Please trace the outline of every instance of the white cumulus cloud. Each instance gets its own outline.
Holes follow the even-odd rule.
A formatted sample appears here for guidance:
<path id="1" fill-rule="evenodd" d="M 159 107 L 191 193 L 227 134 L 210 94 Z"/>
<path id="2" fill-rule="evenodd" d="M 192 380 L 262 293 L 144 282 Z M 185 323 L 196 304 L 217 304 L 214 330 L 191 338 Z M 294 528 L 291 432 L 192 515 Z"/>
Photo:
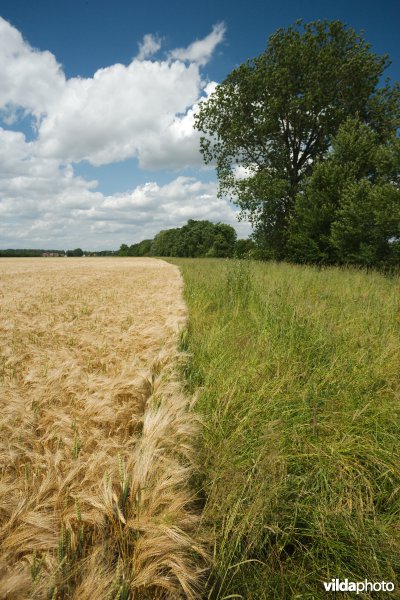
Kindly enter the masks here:
<path id="1" fill-rule="evenodd" d="M 161 46 L 161 40 L 156 36 L 152 34 L 147 34 L 143 36 L 143 41 L 139 45 L 139 52 L 136 57 L 137 60 L 144 60 L 155 54 L 160 50 Z"/>
<path id="2" fill-rule="evenodd" d="M 57 157 L 62 160 L 78 162 L 85 159 L 97 166 L 135 157 L 142 163 L 142 155 L 147 153 L 150 146 L 167 140 L 170 144 L 170 155 L 180 154 L 180 140 L 169 134 L 180 114 L 185 113 L 195 103 L 201 92 L 201 79 L 197 66 L 193 64 L 186 65 L 177 61 L 171 63 L 133 60 L 129 66 L 119 64 L 99 70 L 89 79 L 71 78 L 57 105 L 43 120 L 40 126 L 38 140 L 38 151 L 41 155 Z M 192 129 L 190 135 L 193 146 L 186 162 L 200 164 L 197 137 Z"/>
<path id="3" fill-rule="evenodd" d="M 193 62 L 199 65 L 204 65 L 209 61 L 217 46 L 219 44 L 223 41 L 226 30 L 224 23 L 219 23 L 214 26 L 210 34 L 207 35 L 204 39 L 198 40 L 192 43 L 186 48 L 179 48 L 172 51 L 170 53 L 171 58 L 179 60 Z"/>
<path id="4" fill-rule="evenodd" d="M 7 139 L 8 160 L 3 162 L 0 154 L 0 247 L 41 247 L 63 249 L 84 246 L 88 249 L 118 248 L 121 243 L 133 243 L 146 238 L 151 238 L 162 229 L 183 225 L 190 218 L 225 222 L 237 226 L 244 236 L 248 234 L 248 225 L 237 225 L 236 209 L 225 200 L 217 198 L 217 185 L 215 181 L 207 182 L 201 181 L 194 177 L 180 176 L 163 185 L 151 181 L 122 193 L 106 195 L 96 190 L 97 182 L 75 176 L 71 166 L 64 166 L 55 159 L 30 156 L 30 144 L 25 141 L 22 134 L 0 130 L 0 148 L 4 147 L 2 142 Z"/>
<path id="5" fill-rule="evenodd" d="M 215 89 L 215 83 L 204 81 L 201 70 L 224 37 L 225 27 L 217 24 L 209 35 L 186 48 L 173 51 L 163 60 L 150 59 L 161 49 L 161 39 L 148 33 L 139 45 L 139 54 L 128 64 L 114 64 L 98 70 L 92 77 L 67 79 L 53 54 L 34 49 L 10 23 L 0 17 L 0 122 L 5 126 L 0 128 L 0 247 L 116 248 L 122 243 L 131 243 L 153 236 L 161 229 L 183 225 L 189 218 L 236 223 L 236 210 L 227 201 L 217 198 L 216 183 L 175 174 L 170 182 L 162 185 L 153 180 L 125 192 L 106 195 L 99 191 L 97 181 L 74 175 L 74 164 L 86 160 L 96 167 L 136 157 L 141 168 L 179 170 L 186 166 L 201 167 L 202 160 L 199 150 L 199 134 L 192 128 L 199 100 Z M 31 116 L 35 125 L 34 138 L 28 142 L 23 131 L 14 131 L 21 116 Z M 248 233 L 248 225 L 239 225 L 243 234 Z M 6 129 L 14 119 L 14 130 Z"/>
<path id="6" fill-rule="evenodd" d="M 116 64 L 100 69 L 91 77 L 66 79 L 59 64 L 51 53 L 34 50 L 13 26 L 0 17 L 0 109 L 6 122 L 16 118 L 18 108 L 35 117 L 38 131 L 34 152 L 40 156 L 56 158 L 65 162 L 77 162 L 85 160 L 96 166 L 136 157 L 143 168 L 176 168 L 188 166 L 200 166 L 202 162 L 199 150 L 199 135 L 193 128 L 193 107 L 203 95 L 208 84 L 202 78 L 200 67 L 210 60 L 215 49 L 223 38 L 225 29 L 222 24 L 216 25 L 208 36 L 191 44 L 188 48 L 173 51 L 163 60 L 147 60 L 162 47 L 160 38 L 147 33 L 139 46 L 139 53 L 128 65 Z"/>
<path id="7" fill-rule="evenodd" d="M 20 32 L 0 16 L 0 109 L 7 114 L 13 114 L 16 107 L 22 107 L 37 118 L 50 111 L 65 90 L 66 82 L 65 77 L 53 54 L 47 51 L 42 52 L 34 49 L 24 40 Z"/>

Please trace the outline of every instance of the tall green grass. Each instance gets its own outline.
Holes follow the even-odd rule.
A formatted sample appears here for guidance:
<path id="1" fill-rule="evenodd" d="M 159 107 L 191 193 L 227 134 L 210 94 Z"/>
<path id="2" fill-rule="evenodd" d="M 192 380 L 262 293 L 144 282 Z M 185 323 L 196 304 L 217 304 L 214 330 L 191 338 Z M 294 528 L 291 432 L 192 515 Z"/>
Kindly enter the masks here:
<path id="1" fill-rule="evenodd" d="M 400 583 L 400 440 L 399 371 L 400 367 L 398 279 L 360 271 L 232 261 L 177 259 L 185 280 L 185 292 L 189 310 L 189 326 L 181 345 L 190 353 L 184 376 L 190 391 L 199 393 L 197 408 L 204 424 L 199 457 L 200 473 L 195 485 L 205 500 L 203 524 L 214 545 L 214 562 L 204 597 L 209 599 L 238 598 L 261 600 L 327 597 L 322 583 L 334 577 Z"/>

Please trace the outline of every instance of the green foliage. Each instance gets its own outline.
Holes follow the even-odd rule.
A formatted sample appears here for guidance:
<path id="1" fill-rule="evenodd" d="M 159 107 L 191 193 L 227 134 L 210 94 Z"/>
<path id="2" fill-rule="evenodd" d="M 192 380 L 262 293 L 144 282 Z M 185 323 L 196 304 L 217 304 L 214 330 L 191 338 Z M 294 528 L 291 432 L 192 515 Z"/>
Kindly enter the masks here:
<path id="1" fill-rule="evenodd" d="M 172 228 L 174 229 L 164 230 L 157 234 L 154 239 L 151 246 L 151 254 L 157 256 L 177 256 L 181 255 L 181 243 L 180 237 L 179 228 Z"/>
<path id="2" fill-rule="evenodd" d="M 155 236 L 154 240 L 146 240 L 130 246 L 122 244 L 118 252 L 118 256 L 161 256 L 196 257 L 230 258 L 234 256 L 238 258 L 253 258 L 258 257 L 258 251 L 255 242 L 249 239 L 236 240 L 237 236 L 235 229 L 231 226 L 223 223 L 214 224 L 208 221 L 201 221 L 189 220 L 186 226 L 162 231 Z"/>
<path id="3" fill-rule="evenodd" d="M 398 517 L 400 508 L 399 387 L 398 366 L 400 361 L 398 311 L 398 279 L 358 270 L 243 261 L 174 260 L 182 269 L 190 318 L 185 343 L 190 357 L 185 373 L 189 391 L 199 393 L 196 406 L 204 425 L 198 452 L 199 478 L 196 482 L 204 501 L 203 527 L 214 542 L 214 560 L 204 597 L 216 600 L 231 597 L 262 600 L 326 599 L 323 582 L 335 577 L 352 580 L 391 581 L 400 586 L 400 540 Z"/>
<path id="4" fill-rule="evenodd" d="M 60 250 L 28 249 L 4 249 L 0 251 L 0 257 L 39 257 L 46 253 L 51 254 L 63 256 L 64 254 L 64 250 Z"/>
<path id="5" fill-rule="evenodd" d="M 0 257 L 30 257 L 53 256 L 70 256 L 68 257 L 77 256 L 114 256 L 117 252 L 112 250 L 90 251 L 84 251 L 80 248 L 76 248 L 78 249 L 65 251 L 64 250 L 34 249 L 14 249 L 0 250 Z"/>
<path id="6" fill-rule="evenodd" d="M 118 254 L 118 252 L 113 250 L 101 250 L 99 251 L 86 251 L 85 254 L 87 256 L 93 256 L 91 257 L 98 256 L 114 256 Z"/>
<path id="7" fill-rule="evenodd" d="M 254 258 L 256 251 L 257 247 L 254 241 L 250 239 L 238 239 L 235 246 L 235 255 L 234 253 L 235 258 L 243 259 L 246 258 Z"/>
<path id="8" fill-rule="evenodd" d="M 121 256 L 167 256 L 190 257 L 208 256 L 219 257 L 229 257 L 233 255 L 236 241 L 236 233 L 233 227 L 222 223 L 214 224 L 208 221 L 189 220 L 187 224 L 180 228 L 176 228 L 160 231 L 153 240 L 144 240 L 139 243 L 130 246 L 122 244 L 118 253 Z"/>
<path id="9" fill-rule="evenodd" d="M 335 220 L 332 225 L 331 240 L 341 262 L 359 264 L 367 266 L 387 266 L 400 264 L 400 190 L 387 183 L 374 185 L 365 180 L 351 184 L 347 187 Z"/>
<path id="10" fill-rule="evenodd" d="M 138 243 L 130 245 L 122 244 L 118 253 L 119 256 L 135 256 L 139 257 L 144 256 L 151 256 L 151 248 L 152 240 L 147 239 Z"/>
<path id="11" fill-rule="evenodd" d="M 332 151 L 327 159 L 316 164 L 301 193 L 297 195 L 294 211 L 289 229 L 289 257 L 298 262 L 335 263 L 351 263 L 369 266 L 385 266 L 399 264 L 400 216 L 400 194 L 399 183 L 400 161 L 400 141 L 395 137 L 380 144 L 378 134 L 357 118 L 347 120 L 340 128 L 332 143 Z"/>
<path id="12" fill-rule="evenodd" d="M 66 254 L 70 257 L 75 256 L 83 256 L 83 251 L 81 248 L 77 248 L 73 250 L 67 250 Z"/>
<path id="13" fill-rule="evenodd" d="M 201 221 L 189 220 L 187 224 L 178 230 L 177 235 L 177 252 L 174 256 L 185 256 L 190 257 L 205 256 L 212 246 L 216 233 L 215 227 L 210 221 Z"/>
<path id="14" fill-rule="evenodd" d="M 121 256 L 127 256 L 128 254 L 129 246 L 125 243 L 121 245 L 118 253 L 120 257 Z"/>
<path id="15" fill-rule="evenodd" d="M 212 246 L 207 252 L 207 256 L 218 258 L 225 258 L 232 257 L 235 251 L 237 234 L 233 227 L 220 223 L 214 226 Z"/>
<path id="16" fill-rule="evenodd" d="M 152 240 L 150 239 L 146 239 L 137 244 L 137 256 L 146 256 L 150 255 L 151 250 L 151 246 Z"/>
<path id="17" fill-rule="evenodd" d="M 236 240 L 236 233 L 233 227 L 229 225 L 220 223 L 214 224 L 209 221 L 203 221 L 189 220 L 187 224 L 180 228 L 175 228 L 164 230 L 157 234 L 153 240 L 146 240 L 135 245 L 128 247 L 125 243 L 121 246 L 119 254 L 123 256 L 167 256 L 190 257 L 208 256 L 219 257 L 231 257 L 234 252 Z"/>
<path id="18" fill-rule="evenodd" d="M 201 140 L 201 150 L 206 163 L 216 162 L 220 195 L 227 195 L 239 205 L 244 217 L 248 217 L 255 227 L 258 244 L 264 247 L 266 255 L 279 259 L 287 257 L 287 230 L 294 208 L 295 198 L 301 190 L 304 179 L 311 174 L 314 163 L 327 156 L 332 140 L 342 123 L 348 118 L 358 115 L 362 122 L 368 124 L 381 144 L 393 134 L 400 123 L 399 97 L 399 85 L 378 87 L 379 80 L 389 63 L 387 56 L 380 57 L 371 52 L 369 44 L 352 29 L 337 21 L 317 21 L 307 24 L 297 23 L 287 29 L 279 29 L 269 40 L 265 52 L 235 69 L 201 105 L 195 120 L 195 127 L 204 134 Z"/>

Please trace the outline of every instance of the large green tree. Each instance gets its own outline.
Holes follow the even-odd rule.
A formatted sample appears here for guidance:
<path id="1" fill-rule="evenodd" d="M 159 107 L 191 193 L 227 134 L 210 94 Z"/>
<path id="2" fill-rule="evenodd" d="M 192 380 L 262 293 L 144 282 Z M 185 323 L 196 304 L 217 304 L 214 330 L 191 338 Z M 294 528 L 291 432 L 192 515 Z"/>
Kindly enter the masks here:
<path id="1" fill-rule="evenodd" d="M 243 217 L 249 218 L 255 229 L 256 238 L 266 244 L 269 255 L 279 258 L 286 258 L 288 224 L 293 212 L 295 199 L 302 187 L 304 179 L 310 175 L 315 162 L 324 158 L 339 127 L 348 117 L 357 116 L 376 133 L 380 142 L 384 142 L 399 126 L 399 86 L 388 83 L 379 87 L 380 78 L 389 64 L 388 57 L 375 55 L 362 35 L 338 21 L 319 21 L 307 24 L 299 22 L 287 29 L 280 29 L 269 39 L 265 52 L 235 69 L 201 105 L 195 120 L 195 127 L 202 133 L 201 150 L 206 163 L 215 163 L 219 180 L 219 194 L 230 198 L 240 206 Z"/>

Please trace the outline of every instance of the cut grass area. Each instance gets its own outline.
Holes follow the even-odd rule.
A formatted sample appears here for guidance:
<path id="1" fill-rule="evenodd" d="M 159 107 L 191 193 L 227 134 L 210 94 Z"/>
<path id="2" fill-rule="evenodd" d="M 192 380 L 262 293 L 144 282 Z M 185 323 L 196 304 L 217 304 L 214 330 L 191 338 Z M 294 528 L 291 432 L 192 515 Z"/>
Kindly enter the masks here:
<path id="1" fill-rule="evenodd" d="M 184 275 L 190 323 L 181 344 L 191 354 L 184 374 L 191 392 L 199 391 L 197 409 L 204 422 L 199 458 L 201 472 L 195 484 L 203 492 L 205 505 L 203 523 L 214 542 L 214 562 L 205 597 L 215 599 L 232 598 L 257 599 L 326 598 L 323 582 L 335 577 L 357 581 L 393 581 L 398 589 L 400 577 L 400 509 L 399 332 L 398 279 L 361 271 L 329 268 L 325 270 L 299 266 L 198 259 L 173 259 Z"/>

